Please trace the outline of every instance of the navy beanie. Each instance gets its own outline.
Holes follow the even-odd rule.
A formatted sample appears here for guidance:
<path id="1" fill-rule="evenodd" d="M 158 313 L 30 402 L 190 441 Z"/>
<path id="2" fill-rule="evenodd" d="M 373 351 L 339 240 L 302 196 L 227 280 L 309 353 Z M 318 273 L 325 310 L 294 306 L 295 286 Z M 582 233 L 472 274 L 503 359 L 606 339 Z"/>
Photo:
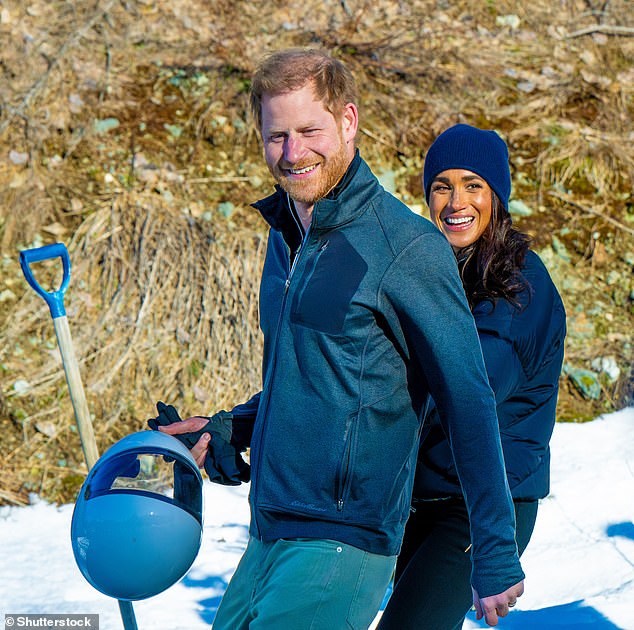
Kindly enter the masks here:
<path id="1" fill-rule="evenodd" d="M 477 128 L 466 124 L 457 124 L 446 130 L 438 136 L 429 149 L 424 162 L 424 188 L 426 201 L 429 203 L 431 185 L 434 178 L 440 173 L 449 169 L 464 169 L 474 172 L 486 181 L 507 210 L 511 187 L 511 178 L 506 144 L 496 132 Z"/>

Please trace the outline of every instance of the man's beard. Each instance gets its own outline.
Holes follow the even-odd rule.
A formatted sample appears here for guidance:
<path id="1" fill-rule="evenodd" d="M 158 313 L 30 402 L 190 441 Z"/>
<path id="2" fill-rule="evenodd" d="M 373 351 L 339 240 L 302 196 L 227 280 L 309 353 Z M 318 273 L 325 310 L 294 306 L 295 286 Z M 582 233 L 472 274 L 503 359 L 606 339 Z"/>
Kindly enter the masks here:
<path id="1" fill-rule="evenodd" d="M 324 197 L 334 188 L 344 175 L 349 164 L 349 158 L 345 145 L 341 141 L 339 149 L 336 153 L 319 163 L 319 176 L 303 180 L 296 180 L 286 175 L 278 165 L 270 169 L 273 176 L 278 183 L 289 195 L 295 201 L 302 203 L 313 204 Z M 300 169 L 315 163 L 313 162 L 293 164 L 293 169 Z"/>

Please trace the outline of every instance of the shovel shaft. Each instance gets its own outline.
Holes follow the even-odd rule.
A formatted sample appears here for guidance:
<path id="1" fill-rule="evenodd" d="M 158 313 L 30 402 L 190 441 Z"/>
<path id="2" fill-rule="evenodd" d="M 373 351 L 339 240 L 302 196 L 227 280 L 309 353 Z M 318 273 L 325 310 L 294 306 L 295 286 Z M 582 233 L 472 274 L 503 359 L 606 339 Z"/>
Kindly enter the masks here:
<path id="1" fill-rule="evenodd" d="M 138 630 L 138 628 L 135 616 L 132 602 L 124 600 L 118 600 L 121 618 L 124 626 L 124 630 Z"/>
<path id="2" fill-rule="evenodd" d="M 55 331 L 78 429 L 85 461 L 89 471 L 94 466 L 99 456 L 89 411 L 83 387 L 64 306 L 64 295 L 70 280 L 70 259 L 66 247 L 62 242 L 20 252 L 20 264 L 26 279 L 29 284 L 48 304 L 52 316 Z M 61 258 L 63 274 L 61 285 L 57 290 L 47 291 L 37 282 L 30 268 L 31 263 L 46 261 L 55 258 Z M 138 630 L 132 602 L 119 600 L 119 607 L 124 630 Z"/>
<path id="3" fill-rule="evenodd" d="M 84 456 L 89 471 L 97 460 L 99 456 L 90 415 L 72 342 L 67 316 L 53 318 L 54 326 L 61 355 L 67 382 L 78 428 Z"/>

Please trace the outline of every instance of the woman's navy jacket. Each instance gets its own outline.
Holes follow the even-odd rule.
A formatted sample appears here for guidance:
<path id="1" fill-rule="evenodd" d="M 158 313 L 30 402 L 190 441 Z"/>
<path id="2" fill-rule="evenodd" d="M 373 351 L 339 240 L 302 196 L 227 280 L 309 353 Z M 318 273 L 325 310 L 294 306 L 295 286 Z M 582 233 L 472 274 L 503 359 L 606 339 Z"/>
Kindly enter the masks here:
<path id="1" fill-rule="evenodd" d="M 549 492 L 550 440 L 555 422 L 558 385 L 563 359 L 566 328 L 564 305 L 542 261 L 534 252 L 528 251 L 522 272 L 530 287 L 519 296 L 523 309 L 518 309 L 505 300 L 497 300 L 494 306 L 490 301 L 479 302 L 473 310 L 491 386 L 494 391 L 508 481 L 514 500 L 534 500 L 545 497 Z M 460 495 L 461 491 L 450 448 L 436 413 L 431 411 L 419 453 L 414 492 L 414 499 L 429 499 Z"/>

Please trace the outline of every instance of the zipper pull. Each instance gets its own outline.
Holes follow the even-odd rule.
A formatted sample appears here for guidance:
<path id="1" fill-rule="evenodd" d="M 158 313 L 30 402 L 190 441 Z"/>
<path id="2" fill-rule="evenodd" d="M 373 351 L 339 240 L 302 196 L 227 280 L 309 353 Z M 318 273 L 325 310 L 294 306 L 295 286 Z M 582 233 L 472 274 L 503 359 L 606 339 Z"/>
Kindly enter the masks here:
<path id="1" fill-rule="evenodd" d="M 342 511 L 344 506 L 344 500 L 342 499 L 338 499 L 337 504 L 337 509 L 338 511 Z"/>
<path id="2" fill-rule="evenodd" d="M 285 295 L 288 291 L 290 284 L 290 277 L 288 277 L 285 282 L 284 289 L 284 293 Z"/>

